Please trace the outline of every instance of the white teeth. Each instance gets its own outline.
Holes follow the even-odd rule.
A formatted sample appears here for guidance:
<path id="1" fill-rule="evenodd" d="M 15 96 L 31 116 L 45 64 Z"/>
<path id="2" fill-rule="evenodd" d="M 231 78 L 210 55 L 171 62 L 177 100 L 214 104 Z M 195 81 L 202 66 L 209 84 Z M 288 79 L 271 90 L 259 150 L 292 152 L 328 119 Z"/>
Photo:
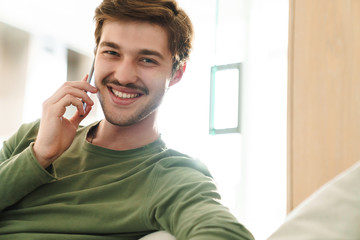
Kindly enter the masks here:
<path id="1" fill-rule="evenodd" d="M 125 93 L 112 89 L 112 91 L 117 97 L 126 99 L 135 98 L 139 96 L 139 94 L 131 94 Z"/>

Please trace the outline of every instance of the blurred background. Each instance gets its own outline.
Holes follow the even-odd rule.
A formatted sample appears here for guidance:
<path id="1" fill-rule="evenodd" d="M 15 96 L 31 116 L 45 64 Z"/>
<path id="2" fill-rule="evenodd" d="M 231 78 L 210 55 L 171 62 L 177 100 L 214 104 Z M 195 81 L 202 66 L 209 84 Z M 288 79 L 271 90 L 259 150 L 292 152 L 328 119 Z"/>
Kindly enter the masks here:
<path id="1" fill-rule="evenodd" d="M 264 239 L 274 231 L 283 221 L 286 215 L 286 176 L 287 62 L 289 7 L 289 0 L 178 0 L 179 4 L 191 17 L 195 30 L 194 48 L 183 80 L 169 91 L 161 108 L 159 124 L 163 137 L 169 146 L 200 159 L 208 166 L 216 181 L 223 198 L 223 202 L 238 219 L 242 223 L 254 234 L 256 239 Z M 94 41 L 93 35 L 94 27 L 93 18 L 94 10 L 101 0 L 64 0 L 60 1 L 48 0 L 0 0 L 0 107 L 1 111 L 0 144 L 15 132 L 22 123 L 31 122 L 41 117 L 42 102 L 50 96 L 64 81 L 79 81 L 90 69 L 93 57 Z M 87 124 L 102 118 L 101 108 L 97 105 L 92 112 L 81 124 Z M 73 109 L 69 108 L 66 114 L 71 116 Z"/>

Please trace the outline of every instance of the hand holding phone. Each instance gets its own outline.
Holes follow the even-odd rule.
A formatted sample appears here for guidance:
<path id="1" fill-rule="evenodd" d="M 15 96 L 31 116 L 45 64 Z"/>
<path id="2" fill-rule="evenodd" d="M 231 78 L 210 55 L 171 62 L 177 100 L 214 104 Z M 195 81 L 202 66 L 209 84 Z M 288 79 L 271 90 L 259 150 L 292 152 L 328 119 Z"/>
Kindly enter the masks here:
<path id="1" fill-rule="evenodd" d="M 67 81 L 50 97 L 42 104 L 42 115 L 39 129 L 37 137 L 33 146 L 33 152 L 40 165 L 46 168 L 68 149 L 71 145 L 73 140 L 76 136 L 76 132 L 81 121 L 85 118 L 91 109 L 85 105 L 86 112 L 84 109 L 84 102 L 88 105 L 93 105 L 94 103 L 86 92 L 97 93 L 97 88 L 83 81 L 90 81 L 93 74 L 93 70 L 91 70 L 90 77 L 85 75 L 82 81 Z M 63 116 L 66 111 L 66 108 L 71 105 L 75 106 L 77 108 L 77 112 L 73 116 L 68 118 Z"/>

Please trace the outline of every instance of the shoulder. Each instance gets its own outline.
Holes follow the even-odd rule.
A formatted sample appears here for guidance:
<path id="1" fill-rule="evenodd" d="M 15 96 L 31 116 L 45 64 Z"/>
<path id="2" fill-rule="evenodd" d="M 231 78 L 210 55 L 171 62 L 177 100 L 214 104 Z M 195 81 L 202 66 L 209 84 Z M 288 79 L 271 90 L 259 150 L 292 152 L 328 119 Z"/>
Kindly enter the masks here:
<path id="1" fill-rule="evenodd" d="M 161 155 L 154 164 L 150 175 L 151 183 L 150 181 L 152 195 L 168 195 L 177 194 L 181 192 L 187 192 L 192 189 L 196 188 L 200 191 L 217 191 L 216 183 L 206 165 L 201 161 L 182 153 L 171 149 L 167 149 L 160 154 Z"/>
<path id="2" fill-rule="evenodd" d="M 149 182 L 149 210 L 156 208 L 160 205 L 170 209 L 188 201 L 188 199 L 198 199 L 194 202 L 203 201 L 216 201 L 221 198 L 218 192 L 215 180 L 214 180 L 205 164 L 198 160 L 173 150 L 167 150 L 163 153 L 168 155 L 156 163 Z"/>
<path id="3" fill-rule="evenodd" d="M 39 128 L 40 123 L 40 119 L 30 123 L 26 123 L 22 124 L 14 134 L 8 139 L 3 143 L 2 153 L 8 155 L 12 154 L 16 154 L 22 151 L 29 146 L 31 142 L 35 141 Z"/>
<path id="4" fill-rule="evenodd" d="M 40 119 L 36 120 L 36 121 L 28 123 L 24 123 L 20 126 L 18 130 L 10 139 L 12 139 L 16 142 L 19 142 L 25 139 L 32 140 L 34 140 L 35 139 L 39 129 L 40 123 Z"/>
<path id="5" fill-rule="evenodd" d="M 206 165 L 200 160 L 175 150 L 171 149 L 167 149 L 160 155 L 163 155 L 161 159 L 156 163 L 156 167 L 163 170 L 163 171 L 167 170 L 168 171 L 180 171 L 180 170 L 192 172 L 195 171 L 209 177 L 212 177 Z"/>

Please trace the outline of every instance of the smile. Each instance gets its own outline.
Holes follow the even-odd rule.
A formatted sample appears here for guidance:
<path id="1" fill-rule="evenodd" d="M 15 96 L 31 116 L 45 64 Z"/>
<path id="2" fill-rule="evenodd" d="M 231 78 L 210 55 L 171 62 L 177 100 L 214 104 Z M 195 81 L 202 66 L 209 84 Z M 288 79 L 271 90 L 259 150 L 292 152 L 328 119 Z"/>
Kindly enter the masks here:
<path id="1" fill-rule="evenodd" d="M 127 99 L 131 99 L 136 98 L 140 96 L 140 94 L 131 93 L 127 93 L 115 90 L 116 89 L 111 88 L 111 92 L 116 96 L 120 98 Z"/>

